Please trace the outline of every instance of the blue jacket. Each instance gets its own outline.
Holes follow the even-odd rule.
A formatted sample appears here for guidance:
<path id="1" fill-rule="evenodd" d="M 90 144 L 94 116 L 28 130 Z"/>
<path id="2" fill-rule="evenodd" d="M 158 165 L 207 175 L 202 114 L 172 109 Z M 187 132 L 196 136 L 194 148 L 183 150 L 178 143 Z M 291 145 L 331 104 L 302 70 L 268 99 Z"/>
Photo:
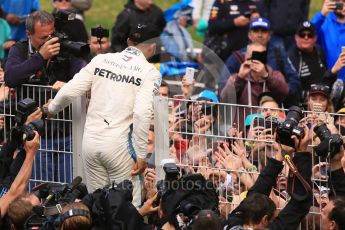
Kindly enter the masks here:
<path id="1" fill-rule="evenodd" d="M 26 38 L 25 22 L 25 18 L 31 13 L 40 9 L 40 1 L 38 0 L 0 0 L 0 6 L 6 14 L 14 14 L 16 15 L 21 19 L 21 23 L 18 25 L 10 25 L 11 29 L 11 39 L 18 41 L 23 39 Z"/>
<path id="2" fill-rule="evenodd" d="M 324 50 L 326 54 L 326 60 L 328 68 L 332 68 L 338 58 L 341 51 L 341 47 L 345 45 L 345 23 L 341 23 L 337 22 L 337 18 L 333 11 L 327 17 L 323 16 L 319 11 L 311 20 L 311 22 L 315 27 L 317 31 L 318 38 L 318 42 Z M 343 68 L 338 75 L 338 78 L 345 80 L 345 68 Z"/>
<path id="3" fill-rule="evenodd" d="M 269 42 L 267 52 L 267 64 L 274 70 L 280 71 L 284 75 L 289 87 L 289 96 L 294 96 L 298 95 L 301 89 L 301 85 L 300 80 L 296 71 L 290 60 L 288 58 L 285 49 L 282 47 L 277 47 L 280 51 L 282 69 L 280 69 L 280 65 L 277 59 L 275 47 L 271 44 Z M 223 89 L 229 77 L 233 74 L 238 73 L 241 63 L 233 53 L 226 61 L 219 80 L 218 83 L 219 90 Z M 247 49 L 246 47 L 239 51 L 244 58 Z M 297 103 L 291 101 L 288 105 Z"/>

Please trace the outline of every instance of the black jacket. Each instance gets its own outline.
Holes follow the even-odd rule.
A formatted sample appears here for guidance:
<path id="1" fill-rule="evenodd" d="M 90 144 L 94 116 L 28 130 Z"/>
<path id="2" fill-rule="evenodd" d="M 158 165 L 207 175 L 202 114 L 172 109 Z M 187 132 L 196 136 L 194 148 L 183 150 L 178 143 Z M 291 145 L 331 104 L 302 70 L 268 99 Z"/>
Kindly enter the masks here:
<path id="1" fill-rule="evenodd" d="M 273 31 L 275 34 L 283 36 L 295 34 L 299 24 L 308 19 L 310 0 L 260 0 L 259 9 L 260 15 L 270 20 Z"/>
<path id="2" fill-rule="evenodd" d="M 336 170 L 331 172 L 330 176 L 329 177 L 329 183 L 331 188 L 331 192 L 330 196 L 336 195 L 337 196 L 345 196 L 345 173 L 343 168 Z"/>
<path id="3" fill-rule="evenodd" d="M 277 230 L 288 229 L 295 230 L 301 221 L 309 211 L 309 209 L 312 203 L 312 193 L 305 190 L 301 182 L 295 177 L 289 177 L 289 186 L 293 187 L 294 189 L 293 193 L 290 193 L 291 199 L 285 207 L 273 221 L 269 224 L 268 228 L 272 230 Z M 257 180 L 253 186 L 248 192 L 247 196 L 256 193 L 260 193 L 268 196 L 275 185 L 279 174 L 283 168 L 283 163 L 271 158 L 264 169 L 260 174 Z M 311 179 L 312 157 L 310 153 L 297 153 L 293 159 L 294 163 L 299 170 L 302 177 L 311 185 L 310 177 Z M 228 229 L 237 225 L 243 225 L 243 221 L 241 211 L 241 203 L 236 209 L 229 214 L 228 219 Z M 303 200 L 296 200 L 297 195 L 299 197 L 304 197 Z"/>
<path id="4" fill-rule="evenodd" d="M 311 77 L 305 78 L 301 78 L 301 67 L 303 60 L 304 56 L 295 44 L 288 52 L 288 55 L 299 76 L 301 80 L 302 91 L 303 90 L 309 90 L 311 84 L 319 83 L 323 83 L 326 84 L 331 87 L 336 80 L 337 78 L 337 74 L 332 74 L 330 69 L 327 69 L 326 59 L 325 56 L 324 52 L 320 46 L 316 44 L 313 52 L 316 56 L 315 61 L 313 67 L 318 69 L 313 69 L 314 72 L 317 72 L 321 74 L 316 74 Z"/>
<path id="5" fill-rule="evenodd" d="M 204 43 L 208 48 L 215 50 L 213 44 L 209 44 L 209 39 L 213 40 L 212 42 L 222 43 L 218 45 L 222 51 L 218 54 L 220 58 L 224 61 L 230 56 L 232 52 L 240 49 L 244 47 L 248 44 L 248 33 L 249 25 L 239 27 L 234 24 L 234 19 L 240 16 L 250 16 L 250 14 L 257 11 L 257 3 L 252 0 L 224 0 L 216 0 L 213 4 L 208 24 L 208 28 Z M 222 40 L 214 39 L 215 36 L 222 37 Z"/>
<path id="6" fill-rule="evenodd" d="M 111 49 L 115 52 L 120 52 L 127 47 L 127 39 L 132 28 L 140 24 L 152 24 L 156 26 L 162 32 L 166 24 L 163 12 L 160 8 L 153 4 L 148 10 L 144 11 L 137 8 L 132 1 L 125 5 L 125 8 L 120 13 L 117 17 L 116 21 L 112 29 L 112 40 Z"/>

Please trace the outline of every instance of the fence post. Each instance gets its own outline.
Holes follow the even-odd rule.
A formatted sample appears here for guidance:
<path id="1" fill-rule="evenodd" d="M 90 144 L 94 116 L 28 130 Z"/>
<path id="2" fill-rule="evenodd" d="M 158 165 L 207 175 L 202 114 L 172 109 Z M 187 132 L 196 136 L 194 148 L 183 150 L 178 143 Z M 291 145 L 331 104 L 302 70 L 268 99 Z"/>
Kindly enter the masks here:
<path id="1" fill-rule="evenodd" d="M 77 176 L 82 176 L 80 177 L 84 178 L 83 164 L 82 159 L 82 141 L 86 115 L 86 96 L 84 95 L 85 96 L 78 97 L 73 100 L 72 105 L 72 142 L 73 150 L 73 178 Z"/>
<path id="2" fill-rule="evenodd" d="M 168 98 L 157 96 L 154 99 L 154 122 L 155 144 L 155 159 L 156 173 L 157 181 L 164 179 L 165 174 L 160 164 L 163 159 L 169 158 L 169 136 L 168 129 L 169 131 L 168 112 L 169 112 L 168 107 Z"/>

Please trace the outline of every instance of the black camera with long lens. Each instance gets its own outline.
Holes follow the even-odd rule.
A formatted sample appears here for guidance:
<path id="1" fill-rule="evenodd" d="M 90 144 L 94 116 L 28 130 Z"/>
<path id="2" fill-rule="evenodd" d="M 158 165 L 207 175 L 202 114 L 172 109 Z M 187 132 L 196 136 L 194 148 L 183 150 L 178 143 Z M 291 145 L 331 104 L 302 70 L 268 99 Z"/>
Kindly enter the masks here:
<path id="1" fill-rule="evenodd" d="M 29 141 L 33 139 L 35 136 L 35 132 L 33 131 L 37 131 L 41 137 L 44 133 L 44 121 L 41 119 L 35 120 L 28 124 L 25 124 L 26 120 L 27 120 L 28 116 L 37 110 L 37 105 L 35 101 L 30 98 L 26 98 L 17 103 L 17 109 L 15 117 L 16 124 L 10 131 L 10 141 L 17 144 L 17 146 L 21 146 L 25 141 Z"/>
<path id="2" fill-rule="evenodd" d="M 82 178 L 79 176 L 73 179 L 72 183 L 68 184 L 64 184 L 44 183 L 37 186 L 33 189 L 33 194 L 44 201 L 42 205 L 33 207 L 33 214 L 26 221 L 25 225 L 25 229 L 56 229 L 62 219 L 59 218 L 61 210 L 59 210 L 58 206 L 75 202 L 76 199 L 81 199 L 87 195 L 88 193 L 86 186 L 82 181 Z"/>
<path id="3" fill-rule="evenodd" d="M 67 39 L 69 39 L 67 35 L 65 33 L 61 32 L 55 32 L 51 35 L 54 37 L 58 37 L 60 42 L 61 50 L 60 52 L 64 53 L 68 53 L 73 55 L 77 57 L 84 57 L 88 55 L 90 51 L 89 44 L 81 42 L 74 42 Z"/>
<path id="4" fill-rule="evenodd" d="M 70 41 L 68 35 L 62 31 L 62 28 L 65 23 L 71 20 L 75 20 L 75 14 L 71 12 L 63 10 L 59 11 L 58 11 L 54 14 L 55 20 L 55 25 L 56 31 L 51 35 L 54 37 L 58 37 L 59 39 L 60 44 L 61 48 L 60 55 L 69 54 L 71 54 L 77 57 L 86 57 L 90 52 L 89 44 L 82 42 L 78 42 Z"/>
<path id="5" fill-rule="evenodd" d="M 156 187 L 157 189 L 157 198 L 154 202 L 153 206 L 158 206 L 161 198 L 162 196 L 169 188 L 174 181 L 177 181 L 180 174 L 177 165 L 174 163 L 165 163 L 163 167 L 163 169 L 165 173 L 165 179 L 163 180 L 157 181 Z"/>
<path id="6" fill-rule="evenodd" d="M 339 152 L 341 147 L 343 144 L 342 136 L 338 134 L 331 134 L 331 133 L 325 124 L 320 124 L 322 125 L 319 125 L 314 128 L 314 132 L 316 133 L 319 138 L 321 142 L 318 146 L 314 147 L 315 153 L 319 156 L 325 158 L 329 156 L 332 158 Z"/>
<path id="7" fill-rule="evenodd" d="M 295 136 L 300 139 L 304 136 L 304 130 L 302 127 L 298 127 L 299 122 L 302 118 L 303 114 L 302 115 L 302 110 L 301 108 L 296 106 L 291 106 L 288 112 L 286 120 L 279 125 L 277 131 L 277 141 L 282 144 L 285 145 L 295 148 L 295 146 L 294 142 L 291 138 L 292 135 L 296 135 Z"/>
<path id="8" fill-rule="evenodd" d="M 23 125 L 26 121 L 28 116 L 37 110 L 37 104 L 33 99 L 29 98 L 26 98 L 18 102 L 17 107 L 15 118 L 14 118 L 17 125 Z"/>
<path id="9" fill-rule="evenodd" d="M 163 167 L 163 169 L 165 173 L 165 180 L 168 181 L 172 181 L 177 180 L 179 175 L 179 171 L 177 165 L 174 163 L 165 163 Z"/>

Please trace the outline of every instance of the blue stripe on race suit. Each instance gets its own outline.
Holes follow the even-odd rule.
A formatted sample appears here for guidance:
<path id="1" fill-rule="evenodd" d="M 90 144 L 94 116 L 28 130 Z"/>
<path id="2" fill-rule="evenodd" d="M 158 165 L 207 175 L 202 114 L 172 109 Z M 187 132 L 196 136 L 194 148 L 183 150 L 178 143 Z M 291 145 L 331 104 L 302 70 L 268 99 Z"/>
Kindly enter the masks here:
<path id="1" fill-rule="evenodd" d="M 128 150 L 133 160 L 136 162 L 136 153 L 134 148 L 133 145 L 132 139 L 133 125 L 131 125 L 130 128 L 130 130 L 128 134 Z"/>

